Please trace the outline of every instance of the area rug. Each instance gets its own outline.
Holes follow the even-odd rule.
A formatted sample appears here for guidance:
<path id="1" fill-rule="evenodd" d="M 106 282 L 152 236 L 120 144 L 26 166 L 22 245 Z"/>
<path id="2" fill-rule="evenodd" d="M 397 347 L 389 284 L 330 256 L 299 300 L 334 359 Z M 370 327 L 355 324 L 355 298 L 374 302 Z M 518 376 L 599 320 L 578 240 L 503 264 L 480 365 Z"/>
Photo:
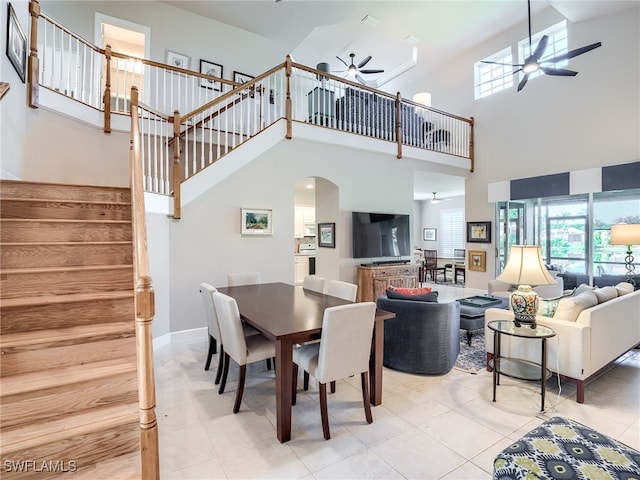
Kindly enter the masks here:
<path id="1" fill-rule="evenodd" d="M 477 330 L 473 332 L 472 340 L 470 347 L 467 343 L 467 338 L 466 331 L 461 329 L 460 332 L 460 352 L 455 363 L 454 368 L 472 374 L 476 374 L 481 370 L 486 369 L 486 359 L 485 338 L 483 329 Z"/>

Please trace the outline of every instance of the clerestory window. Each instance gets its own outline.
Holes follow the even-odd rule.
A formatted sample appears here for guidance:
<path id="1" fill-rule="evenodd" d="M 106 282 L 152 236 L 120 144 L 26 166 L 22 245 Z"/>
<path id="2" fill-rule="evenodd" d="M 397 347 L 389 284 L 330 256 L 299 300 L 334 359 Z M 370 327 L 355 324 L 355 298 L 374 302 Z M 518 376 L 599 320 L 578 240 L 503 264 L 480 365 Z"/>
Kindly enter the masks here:
<path id="1" fill-rule="evenodd" d="M 513 86 L 513 74 L 514 69 L 511 65 L 513 62 L 511 48 L 508 47 L 480 61 L 475 63 L 474 69 L 475 99 L 480 99 Z M 496 62 L 494 63 L 482 63 L 484 62 Z"/>
<path id="2" fill-rule="evenodd" d="M 523 64 L 526 58 L 530 56 L 532 48 L 534 51 L 541 38 L 545 35 L 549 37 L 547 46 L 541 60 L 549 59 L 567 52 L 568 50 L 568 40 L 566 24 L 566 19 L 542 31 L 532 35 L 531 42 L 531 49 L 529 44 L 529 37 L 518 42 L 518 63 Z M 546 66 L 552 66 L 559 68 L 567 65 L 569 61 L 565 60 L 554 64 L 546 64 Z M 542 71 L 538 70 L 529 74 L 528 81 L 541 75 Z M 520 76 L 522 79 L 523 72 Z"/>

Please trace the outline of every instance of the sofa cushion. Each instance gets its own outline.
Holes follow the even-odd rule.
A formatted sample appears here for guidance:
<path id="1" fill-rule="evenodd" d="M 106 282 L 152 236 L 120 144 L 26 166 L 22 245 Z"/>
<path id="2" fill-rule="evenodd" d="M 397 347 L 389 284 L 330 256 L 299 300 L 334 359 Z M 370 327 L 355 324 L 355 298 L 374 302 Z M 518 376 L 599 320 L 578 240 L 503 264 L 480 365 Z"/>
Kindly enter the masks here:
<path id="1" fill-rule="evenodd" d="M 576 296 L 581 294 L 586 291 L 592 291 L 596 288 L 584 283 L 582 283 L 573 290 L 572 296 Z"/>
<path id="2" fill-rule="evenodd" d="M 438 297 L 438 292 L 433 292 L 431 288 L 402 288 L 390 286 L 387 289 L 386 293 L 388 298 L 394 299 L 409 300 L 432 302 L 437 303 Z"/>
<path id="3" fill-rule="evenodd" d="M 617 291 L 619 296 L 625 295 L 629 293 L 633 293 L 634 289 L 633 285 L 627 282 L 619 282 L 615 287 Z"/>
<path id="4" fill-rule="evenodd" d="M 594 289 L 593 292 L 596 296 L 599 304 L 615 298 L 617 298 L 618 294 L 617 289 L 611 286 L 604 286 L 606 287 L 598 288 Z"/>
<path id="5" fill-rule="evenodd" d="M 576 296 L 563 298 L 559 302 L 555 312 L 553 318 L 570 321 L 576 321 L 577 318 L 582 310 L 598 305 L 598 300 L 595 294 L 589 290 Z"/>

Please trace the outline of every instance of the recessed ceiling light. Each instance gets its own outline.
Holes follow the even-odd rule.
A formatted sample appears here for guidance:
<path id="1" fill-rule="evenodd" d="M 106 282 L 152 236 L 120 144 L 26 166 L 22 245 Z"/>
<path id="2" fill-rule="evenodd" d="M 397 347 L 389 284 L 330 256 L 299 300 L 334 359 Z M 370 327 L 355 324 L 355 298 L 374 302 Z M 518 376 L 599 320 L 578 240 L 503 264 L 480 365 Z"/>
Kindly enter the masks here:
<path id="1" fill-rule="evenodd" d="M 408 35 L 404 40 L 412 44 L 416 44 L 420 41 L 417 37 L 413 35 Z"/>
<path id="2" fill-rule="evenodd" d="M 375 27 L 381 23 L 381 20 L 378 19 L 369 15 L 364 15 L 366 16 L 362 18 L 362 22 L 364 22 L 370 25 Z"/>

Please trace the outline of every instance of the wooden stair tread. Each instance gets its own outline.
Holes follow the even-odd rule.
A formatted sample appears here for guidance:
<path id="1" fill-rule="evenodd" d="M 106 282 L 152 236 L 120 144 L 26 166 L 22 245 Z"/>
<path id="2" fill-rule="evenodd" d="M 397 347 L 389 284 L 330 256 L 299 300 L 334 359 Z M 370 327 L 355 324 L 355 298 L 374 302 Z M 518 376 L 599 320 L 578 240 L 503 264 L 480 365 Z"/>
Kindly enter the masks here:
<path id="1" fill-rule="evenodd" d="M 116 359 L 93 362 L 82 365 L 75 365 L 67 367 L 3 377 L 0 398 L 43 389 L 93 380 L 103 377 L 107 377 L 137 370 L 135 354 L 129 358 Z"/>
<path id="2" fill-rule="evenodd" d="M 69 343 L 69 340 L 81 340 L 88 341 L 94 339 L 99 339 L 104 340 L 113 337 L 117 337 L 124 332 L 135 334 L 135 326 L 133 322 L 114 322 L 112 323 L 102 323 L 96 324 L 75 326 L 62 329 L 57 329 L 30 331 L 4 334 L 0 335 L 0 346 L 3 350 L 8 349 L 32 345 L 46 346 L 51 349 L 57 345 Z"/>
<path id="3" fill-rule="evenodd" d="M 95 409 L 56 420 L 29 424 L 17 429 L 3 431 L 0 443 L 5 457 L 15 451 L 20 451 L 63 440 L 70 437 L 105 430 L 116 425 L 121 425 L 139 422 L 139 409 L 137 403 L 132 404 L 123 404 Z"/>
<path id="4" fill-rule="evenodd" d="M 107 265 L 92 265 L 49 267 L 39 267 L 35 268 L 31 267 L 4 269 L 0 269 L 0 275 L 4 274 L 31 273 L 35 274 L 42 273 L 69 272 L 87 271 L 116 270 L 130 269 L 134 266 L 131 264 L 125 264 L 117 265 L 109 264 Z"/>
<path id="5" fill-rule="evenodd" d="M 30 218 L 11 218 L 3 217 L 0 219 L 2 223 L 14 222 L 12 223 L 56 223 L 69 224 L 71 225 L 80 223 L 97 224 L 131 224 L 131 220 L 121 220 L 99 219 L 58 219 L 54 218 L 50 219 Z"/>
<path id="6" fill-rule="evenodd" d="M 86 200 L 76 199 L 67 199 L 45 198 L 10 197 L 2 196 L 2 201 L 36 202 L 45 203 L 53 203 L 60 204 L 58 203 L 79 204 L 102 205 L 113 205 L 130 206 L 132 202 L 116 201 Z"/>
<path id="7" fill-rule="evenodd" d="M 131 291 L 119 291 L 97 292 L 78 294 L 38 296 L 2 299 L 2 307 L 4 308 L 53 304 L 72 303 L 86 301 L 97 300 L 129 298 L 134 298 L 133 288 Z"/>

